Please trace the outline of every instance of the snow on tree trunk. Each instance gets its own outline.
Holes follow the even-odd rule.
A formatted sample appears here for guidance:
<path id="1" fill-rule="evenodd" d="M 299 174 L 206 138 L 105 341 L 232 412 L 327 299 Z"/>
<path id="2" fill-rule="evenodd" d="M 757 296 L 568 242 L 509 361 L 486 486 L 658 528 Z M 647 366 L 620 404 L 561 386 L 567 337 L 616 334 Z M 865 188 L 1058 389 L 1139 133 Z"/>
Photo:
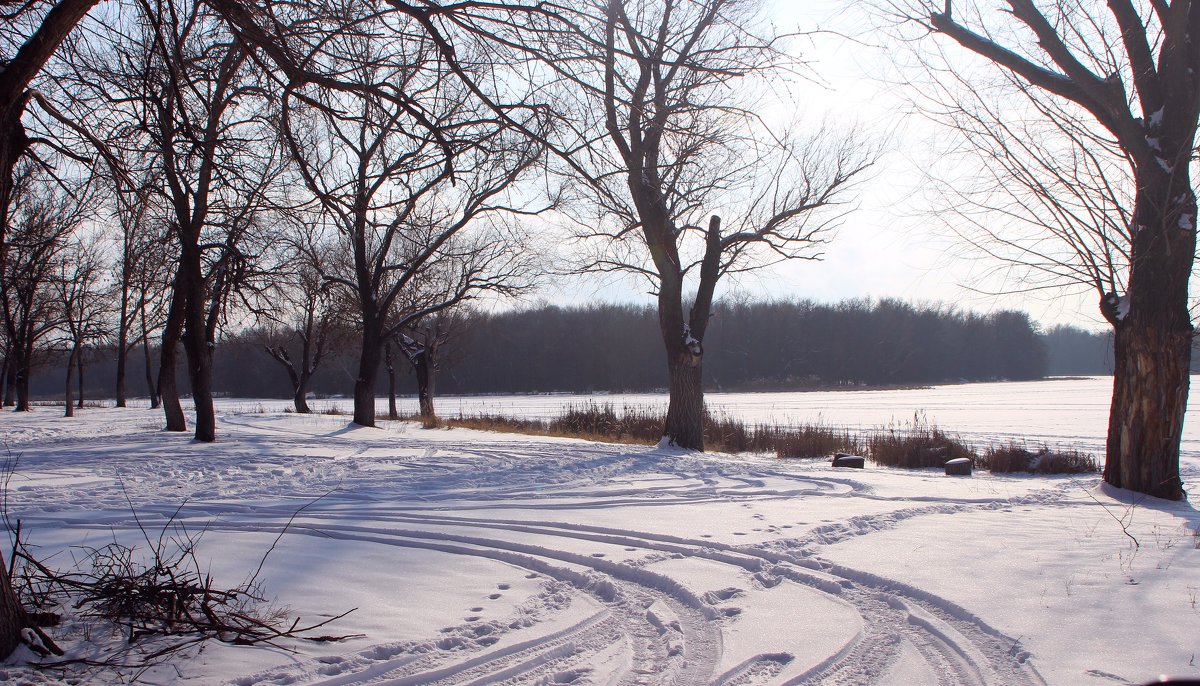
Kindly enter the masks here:
<path id="1" fill-rule="evenodd" d="M 675 359 L 669 366 L 669 388 L 670 396 L 665 431 L 665 435 L 672 445 L 682 448 L 702 451 L 704 447 L 704 402 L 700 358 L 693 359 Z"/>
<path id="2" fill-rule="evenodd" d="M 1106 448 L 1105 481 L 1114 486 L 1177 501 L 1185 496 L 1179 474 L 1180 443 L 1189 390 L 1192 332 L 1188 298 L 1189 282 L 1196 245 L 1196 197 L 1190 190 L 1180 193 L 1178 189 L 1191 187 L 1178 173 L 1158 176 L 1141 188 L 1135 200 L 1133 250 L 1126 305 L 1115 312 L 1111 306 L 1104 312 L 1115 328 L 1114 351 L 1115 355 L 1114 386 Z"/>

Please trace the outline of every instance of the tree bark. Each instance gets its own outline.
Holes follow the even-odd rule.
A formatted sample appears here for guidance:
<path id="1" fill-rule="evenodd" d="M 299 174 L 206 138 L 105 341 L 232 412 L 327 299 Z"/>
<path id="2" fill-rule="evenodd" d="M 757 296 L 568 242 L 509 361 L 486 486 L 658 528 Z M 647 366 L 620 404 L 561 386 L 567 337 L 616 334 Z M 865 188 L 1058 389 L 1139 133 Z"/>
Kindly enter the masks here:
<path id="1" fill-rule="evenodd" d="M 668 365 L 670 396 L 665 433 L 672 445 L 683 448 L 697 450 L 704 450 L 704 420 L 705 414 L 700 360 L 676 360 Z"/>
<path id="2" fill-rule="evenodd" d="M 358 373 L 355 383 L 354 394 L 354 409 L 353 422 L 361 426 L 375 427 L 375 381 L 380 361 L 382 344 L 380 332 L 381 325 L 377 322 L 369 321 L 363 325 L 361 350 Z"/>
<path id="3" fill-rule="evenodd" d="M 76 357 L 78 354 L 78 347 L 74 345 L 66 365 L 65 398 L 65 406 L 64 417 L 74 417 L 73 393 L 74 385 L 74 372 L 76 365 Z"/>
<path id="4" fill-rule="evenodd" d="M 388 376 L 389 398 L 389 419 L 394 421 L 399 419 L 396 397 L 396 389 L 395 368 L 392 353 L 392 348 L 390 343 L 385 343 L 384 348 L 384 354 L 385 366 Z"/>
<path id="5" fill-rule="evenodd" d="M 21 643 L 22 639 L 21 632 L 29 622 L 27 614 L 21 605 L 13 589 L 9 575 L 6 560 L 0 552 L 0 655 L 6 658 L 12 654 Z"/>
<path id="6" fill-rule="evenodd" d="M 1112 485 L 1175 501 L 1185 497 L 1179 471 L 1180 444 L 1189 390 L 1192 332 L 1188 302 L 1188 286 L 1196 245 L 1196 198 L 1184 173 L 1161 177 L 1140 189 L 1135 199 L 1133 251 L 1125 313 L 1118 302 L 1110 301 L 1102 309 L 1115 328 L 1114 350 L 1115 354 L 1114 387 L 1107 440 L 1104 480 Z"/>
<path id="7" fill-rule="evenodd" d="M 145 378 L 146 380 L 151 409 L 158 409 L 161 403 L 158 385 L 155 380 L 153 372 L 153 365 L 149 342 L 149 336 L 143 333 L 142 338 L 142 343 L 145 365 Z"/>
<path id="8" fill-rule="evenodd" d="M 187 365 L 195 414 L 195 438 L 201 442 L 215 442 L 215 413 L 212 394 L 212 346 L 208 340 L 207 313 L 203 296 L 205 282 L 199 245 L 185 236 L 180 266 L 183 277 L 185 312 L 182 339 L 187 358 Z"/>
<path id="9" fill-rule="evenodd" d="M 304 376 L 298 383 L 295 388 L 294 399 L 293 397 L 295 411 L 299 414 L 310 414 L 311 410 L 307 403 L 306 397 L 307 393 L 308 379 Z"/>
<path id="10" fill-rule="evenodd" d="M 16 388 L 16 403 L 14 411 L 19 412 L 27 412 L 31 410 L 29 386 L 32 369 L 33 347 L 32 334 L 27 334 L 25 339 L 21 344 L 21 353 L 17 368 L 15 380 Z"/>
<path id="11" fill-rule="evenodd" d="M 177 371 L 178 349 L 183 327 L 185 300 L 186 296 L 182 288 L 176 285 L 173 289 L 167 320 L 164 327 L 160 357 L 160 366 L 158 378 L 158 392 L 166 422 L 166 431 L 187 431 L 186 418 L 181 407 L 176 377 Z M 184 277 L 177 271 L 176 282 Z"/>
<path id="12" fill-rule="evenodd" d="M 77 359 L 76 363 L 78 372 L 77 381 L 78 396 L 76 401 L 78 409 L 83 409 L 85 400 L 84 392 L 85 384 L 84 378 L 85 364 L 83 352 L 81 348 L 77 355 Z"/>
<path id="13" fill-rule="evenodd" d="M 3 407 L 15 407 L 16 366 L 14 358 L 11 353 L 5 360 L 5 384 L 3 402 Z"/>
<path id="14" fill-rule="evenodd" d="M 127 362 L 129 349 L 128 342 L 127 321 L 128 315 L 124 312 L 125 306 L 123 305 L 120 328 L 117 345 L 116 375 L 115 390 L 115 407 L 122 408 L 127 407 L 126 389 Z"/>
<path id="15" fill-rule="evenodd" d="M 434 419 L 436 416 L 434 404 L 434 381 L 429 356 L 428 346 L 424 345 L 410 357 L 417 384 L 420 416 L 424 419 Z"/>

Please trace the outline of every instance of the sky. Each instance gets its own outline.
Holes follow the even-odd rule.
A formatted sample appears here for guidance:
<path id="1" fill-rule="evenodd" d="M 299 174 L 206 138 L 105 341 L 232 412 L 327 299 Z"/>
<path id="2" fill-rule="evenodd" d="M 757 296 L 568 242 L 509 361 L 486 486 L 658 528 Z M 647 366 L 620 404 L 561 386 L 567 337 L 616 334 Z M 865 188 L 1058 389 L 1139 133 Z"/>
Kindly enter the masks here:
<path id="1" fill-rule="evenodd" d="M 891 298 L 947 304 L 984 313 L 1000 309 L 1023 309 L 1044 327 L 1067 323 L 1094 331 L 1105 328 L 1092 293 L 1041 293 L 1033 296 L 1014 293 L 1020 284 L 995 278 L 997 263 L 981 259 L 945 234 L 931 214 L 937 211 L 923 167 L 929 164 L 925 151 L 945 132 L 913 110 L 903 74 L 890 57 L 896 50 L 870 28 L 868 20 L 849 3 L 837 0 L 811 0 L 801 3 L 780 1 L 771 6 L 772 19 L 780 30 L 820 31 L 795 43 L 822 83 L 809 84 L 802 89 L 802 105 L 813 121 L 854 122 L 884 151 L 864 182 L 856 187 L 832 240 L 824 248 L 822 261 L 792 261 L 741 278 L 722 287 L 723 294 L 776 298 L 805 298 L 828 303 L 853 298 Z M 626 302 L 651 303 L 645 283 L 590 277 L 564 287 L 551 301 L 578 302 L 580 297 Z"/>

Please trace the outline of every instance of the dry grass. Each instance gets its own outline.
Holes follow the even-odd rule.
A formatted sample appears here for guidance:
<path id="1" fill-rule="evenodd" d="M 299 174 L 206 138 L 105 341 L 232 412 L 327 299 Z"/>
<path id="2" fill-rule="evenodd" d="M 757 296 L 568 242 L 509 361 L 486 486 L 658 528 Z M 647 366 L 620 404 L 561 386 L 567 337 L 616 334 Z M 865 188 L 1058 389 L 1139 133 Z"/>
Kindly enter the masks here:
<path id="1" fill-rule="evenodd" d="M 978 456 L 972 448 L 958 438 L 922 422 L 916 422 L 910 428 L 881 430 L 870 435 L 867 440 L 867 453 L 871 460 L 880 465 L 910 469 L 917 468 L 942 468 L 948 460 L 964 457 L 978 462 Z"/>
<path id="2" fill-rule="evenodd" d="M 1009 473 L 1024 472 L 1038 474 L 1075 474 L 1096 473 L 1101 469 L 1095 456 L 1075 450 L 1053 451 L 1047 446 L 1043 446 L 1036 452 L 1032 452 L 1024 446 L 1010 441 L 1007 445 L 989 447 L 982 457 L 980 465 L 993 473 Z"/>
<path id="3" fill-rule="evenodd" d="M 840 452 L 865 456 L 877 465 L 901 468 L 942 468 L 949 459 L 967 458 L 980 468 L 995 472 L 1027 472 L 1043 474 L 1096 472 L 1098 468 L 1095 457 L 1074 451 L 1051 452 L 1047 447 L 1034 454 L 1015 444 L 991 448 L 982 456 L 961 439 L 925 422 L 919 415 L 906 427 L 881 429 L 867 433 L 817 425 L 786 427 L 747 424 L 729 416 L 709 414 L 705 424 L 705 445 L 708 450 L 731 453 L 749 452 L 773 453 L 780 458 L 825 458 Z M 653 445 L 661 441 L 666 413 L 652 409 L 626 406 L 618 409 L 610 403 L 570 406 L 560 415 L 552 419 L 524 419 L 492 414 L 425 419 L 415 416 L 404 419 L 421 422 L 424 428 L 458 427 L 489 431 L 572 438 L 638 445 Z"/>
<path id="4" fill-rule="evenodd" d="M 796 429 L 776 429 L 775 453 L 779 458 L 811 458 L 826 457 L 840 452 L 858 455 L 863 454 L 865 445 L 860 436 L 853 434 L 847 430 L 840 430 L 817 425 L 809 425 Z"/>

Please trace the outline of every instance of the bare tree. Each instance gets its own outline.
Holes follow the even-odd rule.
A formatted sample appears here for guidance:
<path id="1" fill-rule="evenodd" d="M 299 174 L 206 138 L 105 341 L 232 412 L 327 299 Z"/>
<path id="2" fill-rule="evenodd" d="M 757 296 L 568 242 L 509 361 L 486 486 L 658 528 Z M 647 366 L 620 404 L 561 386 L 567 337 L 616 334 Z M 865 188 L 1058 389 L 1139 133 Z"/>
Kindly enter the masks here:
<path id="1" fill-rule="evenodd" d="M 62 0 L 58 2 L 21 2 L 0 4 L 0 17 L 5 28 L 0 33 L 0 65 L 0 136 L 0 246 L 5 242 L 4 232 L 9 229 L 9 212 L 14 190 L 14 175 L 18 162 L 29 151 L 33 141 L 27 133 L 22 118 L 32 96 L 30 85 L 76 26 L 99 0 Z M 0 653 L 9 653 L 6 642 L 0 639 Z M 0 268 L 5 257 L 0 247 Z M 0 635 L 7 633 L 0 628 Z"/>
<path id="2" fill-rule="evenodd" d="M 89 207 L 85 199 L 62 182 L 53 178 L 39 165 L 25 163 L 17 173 L 9 229 L 4 246 L 6 256 L 5 267 L 0 279 L 0 298 L 8 342 L 8 363 L 12 369 L 17 411 L 28 411 L 30 375 L 39 347 L 61 323 L 63 314 L 60 301 L 54 294 L 55 277 L 71 234 L 88 215 Z"/>
<path id="3" fill-rule="evenodd" d="M 419 414 L 424 421 L 431 421 L 437 418 L 434 399 L 436 390 L 436 373 L 441 370 L 447 351 L 453 349 L 453 343 L 462 339 L 469 327 L 469 313 L 461 307 L 440 312 L 416 322 L 407 330 L 399 333 L 397 342 L 411 368 L 416 380 Z"/>
<path id="4" fill-rule="evenodd" d="M 162 219 L 175 250 L 171 295 L 162 329 L 158 386 L 168 430 L 187 430 L 175 379 L 179 345 L 186 351 L 189 380 L 196 413 L 195 436 L 203 441 L 215 440 L 215 420 L 212 401 L 212 359 L 219 326 L 231 294 L 247 285 L 255 270 L 255 250 L 247 246 L 263 222 L 268 193 L 277 177 L 279 155 L 269 123 L 268 100 L 259 74 L 221 22 L 201 3 L 145 0 L 125 35 L 112 36 L 91 71 L 97 74 L 96 87 L 108 107 L 124 115 L 121 157 L 129 192 L 156 190 L 160 196 L 145 200 L 165 209 Z M 121 125 L 121 117 L 107 116 Z"/>
<path id="5" fill-rule="evenodd" d="M 337 236 L 341 256 L 328 267 L 325 278 L 354 299 L 362 337 L 359 367 L 355 383 L 355 424 L 375 425 L 375 386 L 385 342 L 413 322 L 487 291 L 505 293 L 520 289 L 527 281 L 529 264 L 499 222 L 517 211 L 510 188 L 539 157 L 540 147 L 475 106 L 470 94 L 448 75 L 420 26 L 382 52 L 382 42 L 367 35 L 367 19 L 359 27 L 363 33 L 332 37 L 327 46 L 337 45 L 344 57 L 340 70 L 344 78 L 362 84 L 385 83 L 405 96 L 402 102 L 362 90 L 351 96 L 319 87 L 287 90 L 281 128 L 302 179 Z"/>
<path id="6" fill-rule="evenodd" d="M 78 369 L 79 392 L 78 401 L 83 402 L 83 358 L 86 347 L 99 341 L 106 335 L 111 313 L 113 291 L 103 280 L 106 269 L 103 259 L 103 253 L 97 241 L 74 238 L 59 255 L 58 272 L 52 283 L 61 311 L 61 326 L 64 341 L 69 351 L 65 371 L 65 417 L 74 417 L 73 383 Z"/>
<path id="7" fill-rule="evenodd" d="M 1148 3 L 1063 1 L 1039 6 L 1028 0 L 1008 0 L 1005 11 L 949 2 L 894 3 L 893 9 L 926 31 L 943 36 L 1006 72 L 1055 127 L 1075 138 L 1071 149 L 1094 158 L 1125 158 L 1132 182 L 1067 184 L 1074 189 L 1054 206 L 1068 207 L 1085 194 L 1088 208 L 1132 205 L 1127 220 L 1090 225 L 1105 233 L 1079 243 L 1085 252 L 1071 263 L 1081 273 L 1113 259 L 1112 279 L 1090 279 L 1102 293 L 1100 311 L 1115 331 L 1114 393 L 1110 414 L 1104 477 L 1109 484 L 1169 499 L 1185 497 L 1179 475 L 1179 448 L 1189 383 L 1192 329 L 1189 310 L 1189 281 L 1196 249 L 1196 196 L 1189 177 L 1200 110 L 1200 5 L 1184 0 Z M 1072 231 L 1070 221 L 1054 221 L 1059 231 Z"/>
<path id="8" fill-rule="evenodd" d="M 305 259 L 315 255 L 320 259 L 321 249 L 310 246 L 306 254 L 300 253 L 298 265 L 291 274 L 285 275 L 272 296 L 271 321 L 261 329 L 259 335 L 261 344 L 267 353 L 284 367 L 292 386 L 295 412 L 305 414 L 312 412 L 306 401 L 310 382 L 343 325 L 342 303 L 333 297 L 330 283 L 323 278 L 320 264 L 314 264 Z"/>
<path id="9" fill-rule="evenodd" d="M 779 40 L 756 21 L 762 5 L 752 0 L 593 0 L 580 4 L 566 23 L 572 30 L 545 31 L 539 50 L 567 88 L 562 127 L 574 137 L 557 136 L 555 147 L 573 174 L 586 182 L 588 202 L 599 209 L 597 216 L 581 218 L 582 237 L 600 245 L 600 254 L 586 266 L 586 270 L 631 272 L 647 279 L 657 298 L 660 334 L 667 354 L 670 401 L 664 435 L 673 445 L 703 450 L 703 343 L 717 286 L 723 277 L 777 260 L 818 257 L 833 215 L 823 210 L 836 206 L 847 187 L 871 162 L 868 150 L 825 129 L 804 138 L 792 126 L 773 126 L 757 112 L 768 105 L 753 94 L 764 93 L 770 80 L 786 81 L 799 66 L 778 47 Z M 731 215 L 724 222 L 714 213 L 718 208 Z"/>

